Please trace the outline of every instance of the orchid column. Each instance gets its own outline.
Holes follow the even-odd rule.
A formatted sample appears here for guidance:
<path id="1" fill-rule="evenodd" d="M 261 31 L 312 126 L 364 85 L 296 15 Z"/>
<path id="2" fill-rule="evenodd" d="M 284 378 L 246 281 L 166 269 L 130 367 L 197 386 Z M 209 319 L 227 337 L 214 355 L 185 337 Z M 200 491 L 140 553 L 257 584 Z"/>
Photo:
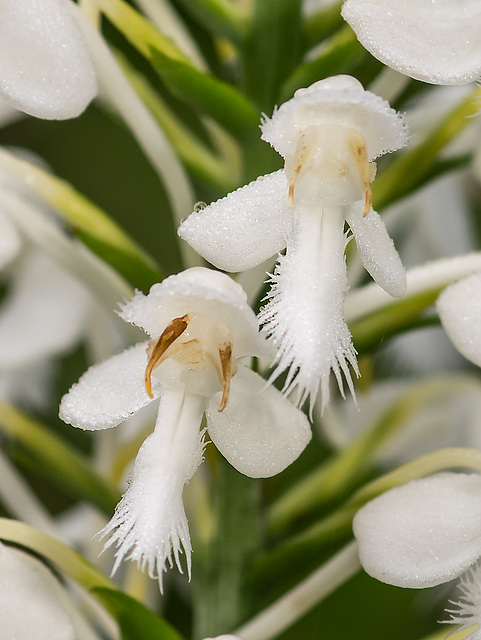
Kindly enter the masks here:
<path id="1" fill-rule="evenodd" d="M 342 391 L 342 374 L 353 391 L 350 367 L 358 374 L 356 354 L 343 314 L 344 296 L 347 286 L 344 251 L 349 238 L 344 231 L 345 220 L 354 234 L 363 265 L 380 286 L 393 296 L 403 296 L 406 286 L 404 268 L 382 221 L 371 205 L 371 184 L 375 174 L 374 158 L 404 146 L 406 133 L 402 117 L 392 109 L 386 101 L 365 90 L 357 80 L 349 76 L 334 76 L 297 91 L 294 97 L 262 122 L 262 139 L 270 143 L 285 160 L 284 170 L 265 176 L 190 216 L 180 227 L 179 235 L 215 266 L 230 271 L 245 271 L 287 247 L 285 255 L 280 256 L 271 280 L 271 288 L 259 317 L 277 349 L 273 379 L 288 369 L 284 392 L 296 391 L 296 404 L 300 405 L 309 397 L 313 405 L 320 385 L 323 408 L 329 402 L 329 374 L 332 368 Z"/>

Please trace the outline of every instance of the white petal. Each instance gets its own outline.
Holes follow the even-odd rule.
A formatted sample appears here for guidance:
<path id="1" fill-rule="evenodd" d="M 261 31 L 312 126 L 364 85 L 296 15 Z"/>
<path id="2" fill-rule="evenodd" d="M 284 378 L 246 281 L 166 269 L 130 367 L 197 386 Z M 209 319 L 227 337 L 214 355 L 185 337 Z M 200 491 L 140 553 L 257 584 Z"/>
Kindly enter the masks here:
<path id="1" fill-rule="evenodd" d="M 403 147 L 407 141 L 407 134 L 402 116 L 389 106 L 388 102 L 363 88 L 360 82 L 351 76 L 338 75 L 317 82 L 305 89 L 299 89 L 292 98 L 275 111 L 271 119 L 266 118 L 262 125 L 262 139 L 268 142 L 284 157 L 289 153 L 293 153 L 299 139 L 299 131 L 313 125 L 339 125 L 356 129 L 361 133 L 365 139 L 370 160 L 390 151 Z"/>
<path id="2" fill-rule="evenodd" d="M 259 314 L 259 318 L 278 351 L 276 359 L 277 366 L 273 378 L 289 369 L 284 389 L 288 393 L 297 388 L 297 403 L 301 405 L 309 395 L 313 405 L 321 384 L 322 408 L 329 402 L 329 383 L 331 368 L 335 374 L 340 388 L 342 389 L 342 372 L 351 390 L 352 384 L 349 364 L 357 374 L 356 353 L 352 344 L 350 333 L 343 316 L 345 290 L 347 286 L 344 254 L 346 239 L 343 231 L 344 217 L 342 208 L 318 209 L 305 205 L 296 212 L 297 217 L 295 230 L 285 256 L 281 257 L 272 278 L 272 288 L 268 295 L 269 301 Z"/>
<path id="3" fill-rule="evenodd" d="M 445 473 L 408 483 L 387 492 L 360 508 L 353 522 L 354 533 L 358 542 L 361 562 L 367 573 L 379 580 L 392 585 L 413 588 L 424 588 L 446 582 L 458 576 L 474 563 L 481 554 L 481 475 Z"/>
<path id="4" fill-rule="evenodd" d="M 1 18 L 0 25 L 0 94 L 15 107 L 29 114 L 40 118 L 55 119 L 64 119 L 78 116 L 95 96 L 97 89 L 94 69 L 83 37 L 71 13 L 61 0 L 1 0 L 0 5 Z"/>
<path id="5" fill-rule="evenodd" d="M 114 516 L 102 532 L 102 537 L 111 534 L 105 548 L 114 544 L 118 547 L 113 573 L 124 559 L 136 560 L 140 567 L 147 570 L 150 577 L 158 579 L 162 589 L 162 575 L 167 569 L 167 562 L 172 567 L 174 558 L 178 569 L 182 572 L 180 554 L 184 548 L 189 576 L 191 564 L 191 546 L 188 526 L 182 500 L 183 487 L 193 475 L 202 461 L 203 437 L 199 429 L 204 409 L 204 399 L 187 395 L 183 404 L 182 393 L 166 392 L 161 399 L 155 432 L 144 441 L 136 459 L 132 478 L 128 489 L 116 509 Z"/>
<path id="6" fill-rule="evenodd" d="M 44 254 L 35 251 L 30 253 L 19 266 L 9 293 L 0 310 L 0 370 L 24 366 L 37 362 L 43 358 L 57 355 L 73 347 L 83 334 L 88 311 L 92 302 L 90 295 L 83 285 Z"/>
<path id="7" fill-rule="evenodd" d="M 152 401 L 144 388 L 144 374 L 147 363 L 146 343 L 141 343 L 97 365 L 92 366 L 88 370 L 63 398 L 60 407 L 60 417 L 66 422 L 80 428 L 88 430 L 94 430 L 114 427 Z M 160 393 L 160 385 L 152 378 L 153 385 L 152 390 L 154 397 L 158 397 Z"/>
<path id="8" fill-rule="evenodd" d="M 76 636 L 72 622 L 60 599 L 60 585 L 43 563 L 23 552 L 0 544 L 0 590 L 1 594 L 0 603 L 1 637 L 6 639 L 28 640 L 75 640 Z"/>
<path id="9" fill-rule="evenodd" d="M 306 416 L 292 405 L 279 391 L 270 385 L 266 386 L 265 380 L 241 364 L 237 374 L 232 380 L 228 406 L 220 413 L 218 409 L 222 393 L 218 393 L 209 399 L 206 412 L 209 435 L 218 449 L 237 470 L 250 477 L 270 477 L 280 472 L 297 459 L 311 439 L 311 430 Z"/>
<path id="10" fill-rule="evenodd" d="M 474 363 L 481 367 L 481 273 L 476 273 L 446 288 L 438 298 L 436 305 L 442 324 L 452 342 L 461 354 Z"/>
<path id="11" fill-rule="evenodd" d="M 342 9 L 343 16 L 353 29 L 362 45 L 375 57 L 388 66 L 416 79 L 437 84 L 458 84 L 477 80 L 481 71 L 481 7 L 478 0 L 465 0 L 461 3 L 451 0 L 402 0 L 346 0 Z"/>
<path id="12" fill-rule="evenodd" d="M 389 236 L 384 223 L 379 215 L 372 208 L 367 216 L 363 216 L 363 209 L 364 203 L 360 202 L 349 208 L 346 219 L 354 235 L 361 260 L 364 267 L 376 282 L 387 292 L 392 296 L 399 297 L 405 295 L 407 283 L 405 270 L 392 240 Z"/>
<path id="13" fill-rule="evenodd" d="M 225 274 L 201 267 L 195 267 L 164 279 L 161 283 L 153 285 L 147 296 L 139 292 L 123 309 L 120 315 L 126 321 L 138 325 L 153 337 L 158 337 L 171 321 L 188 313 L 201 313 L 210 315 L 226 323 L 232 331 L 235 357 L 246 355 L 262 355 L 267 347 L 259 333 L 257 317 L 247 303 L 247 296 L 241 287 Z"/>
<path id="14" fill-rule="evenodd" d="M 281 170 L 264 176 L 200 210 L 193 213 L 182 223 L 178 231 L 180 237 L 187 241 L 201 256 L 220 269 L 233 272 L 243 271 L 253 267 L 285 248 L 286 240 L 292 225 L 292 213 L 287 203 L 288 187 L 284 171 Z"/>
<path id="15" fill-rule="evenodd" d="M 15 226 L 7 215 L 0 211 L 0 271 L 16 257 L 20 249 L 22 242 L 19 234 Z"/>

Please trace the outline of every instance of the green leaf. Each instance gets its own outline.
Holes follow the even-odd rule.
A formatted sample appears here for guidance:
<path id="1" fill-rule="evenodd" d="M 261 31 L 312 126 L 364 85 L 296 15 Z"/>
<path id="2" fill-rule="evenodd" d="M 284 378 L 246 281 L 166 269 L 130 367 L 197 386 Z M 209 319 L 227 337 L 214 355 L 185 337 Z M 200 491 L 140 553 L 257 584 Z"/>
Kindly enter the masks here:
<path id="1" fill-rule="evenodd" d="M 208 636 L 215 636 L 233 629 L 243 618 L 244 571 L 247 559 L 251 556 L 258 544 L 258 507 L 260 483 L 237 472 L 223 459 L 219 459 L 219 475 L 217 483 L 218 494 L 217 516 L 218 520 L 216 534 L 205 554 L 197 552 L 194 556 L 194 584 L 196 595 L 196 605 L 195 636 L 200 638 Z"/>
<path id="2" fill-rule="evenodd" d="M 308 86 L 314 82 L 334 74 L 347 73 L 363 62 L 367 54 L 366 50 L 359 43 L 354 33 L 349 27 L 346 26 L 340 30 L 322 46 L 316 57 L 302 64 L 292 72 L 282 86 L 280 102 L 290 98 L 298 88 Z"/>
<path id="3" fill-rule="evenodd" d="M 313 47 L 331 35 L 345 24 L 340 12 L 342 4 L 342 2 L 332 2 L 322 9 L 314 12 L 305 18 L 303 26 L 303 31 L 305 43 L 308 49 Z"/>
<path id="4" fill-rule="evenodd" d="M 0 400 L 0 430 L 20 444 L 39 462 L 39 466 L 45 477 L 54 482 L 64 490 L 76 498 L 89 501 L 110 517 L 120 497 L 119 493 L 94 471 L 86 460 L 44 425 L 31 418 L 4 402 Z"/>
<path id="5" fill-rule="evenodd" d="M 245 35 L 248 25 L 249 16 L 243 9 L 240 3 L 236 3 L 229 0 L 179 0 L 187 12 L 201 24 L 211 34 L 222 36 L 235 43 L 241 42 Z"/>
<path id="6" fill-rule="evenodd" d="M 135 599 L 120 591 L 103 587 L 95 587 L 91 592 L 100 603 L 111 613 L 118 623 L 122 634 L 122 640 L 181 640 L 181 637 L 174 628 Z"/>
<path id="7" fill-rule="evenodd" d="M 100 0 L 99 5 L 104 13 L 123 34 L 151 63 L 156 71 L 172 93 L 192 106 L 209 115 L 234 135 L 239 137 L 258 135 L 259 115 L 254 107 L 243 94 L 224 82 L 197 69 L 193 65 L 171 40 L 164 36 L 140 14 L 122 0 Z"/>
<path id="8" fill-rule="evenodd" d="M 216 78 L 200 71 L 189 65 L 169 57 L 162 52 L 152 47 L 149 57 L 155 69 L 172 93 L 196 109 L 211 116 L 217 122 L 242 142 L 247 143 L 244 139 L 247 135 L 248 140 L 259 137 L 258 129 L 259 125 L 259 113 L 249 100 L 235 88 Z"/>
<path id="9" fill-rule="evenodd" d="M 0 150 L 0 168 L 6 172 L 15 176 L 45 199 L 68 222 L 72 229 L 95 253 L 112 266 L 134 286 L 144 290 L 148 289 L 153 283 L 160 281 L 163 277 L 154 260 L 133 240 L 100 208 L 91 202 L 65 181 L 30 163 L 17 157 L 5 150 Z"/>
<path id="10" fill-rule="evenodd" d="M 196 136 L 173 112 L 161 98 L 144 76 L 137 72 L 123 56 L 116 54 L 132 85 L 152 114 L 164 131 L 177 154 L 192 175 L 211 189 L 223 193 L 231 191 L 238 186 L 240 176 L 237 176 L 235 170 Z"/>
<path id="11" fill-rule="evenodd" d="M 257 105 L 260 109 L 270 112 L 279 96 L 279 88 L 282 82 L 295 66 L 300 58 L 301 18 L 301 0 L 256 0 L 254 7 L 254 13 L 252 23 L 243 47 L 244 77 L 244 84 L 246 93 Z"/>

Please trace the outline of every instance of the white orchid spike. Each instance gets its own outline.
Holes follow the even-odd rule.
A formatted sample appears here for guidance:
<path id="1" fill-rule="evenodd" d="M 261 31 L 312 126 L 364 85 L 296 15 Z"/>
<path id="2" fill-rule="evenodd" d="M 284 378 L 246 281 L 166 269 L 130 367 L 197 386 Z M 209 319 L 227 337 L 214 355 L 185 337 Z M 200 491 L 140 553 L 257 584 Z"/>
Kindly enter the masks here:
<path id="1" fill-rule="evenodd" d="M 257 318 L 248 305 L 242 288 L 226 275 L 203 268 L 193 268 L 153 286 L 147 296 L 139 292 L 122 310 L 121 317 L 145 330 L 152 338 L 90 369 L 62 400 L 60 415 L 66 422 L 85 429 L 103 429 L 115 426 L 160 396 L 159 410 L 155 430 L 143 444 L 137 457 L 130 485 L 103 533 L 112 535 L 105 546 L 117 545 L 115 570 L 125 557 L 135 560 L 162 584 L 162 574 L 173 560 L 181 571 L 180 553 L 184 550 L 189 574 L 191 562 L 191 544 L 182 499 L 183 488 L 201 463 L 204 444 L 201 422 L 205 412 L 210 439 L 238 471 L 252 477 L 267 477 L 277 474 L 297 458 L 311 437 L 308 419 L 275 389 L 237 360 L 240 356 L 265 354 L 266 345 L 259 333 Z"/>
<path id="2" fill-rule="evenodd" d="M 287 247 L 285 255 L 280 256 L 271 280 L 272 286 L 259 317 L 277 349 L 275 378 L 288 369 L 284 390 L 287 394 L 295 389 L 299 406 L 310 396 L 312 406 L 320 385 L 323 408 L 329 400 L 329 377 L 332 368 L 342 391 L 342 374 L 352 391 L 350 365 L 358 375 L 356 355 L 343 314 L 344 296 L 347 286 L 344 252 L 348 239 L 343 229 L 346 219 L 353 232 L 364 267 L 379 284 L 393 296 L 404 295 L 406 284 L 404 268 L 381 219 L 371 206 L 371 185 L 375 172 L 374 158 L 406 144 L 406 132 L 402 117 L 392 109 L 386 101 L 365 90 L 357 80 L 349 76 L 337 76 L 320 81 L 298 92 L 262 123 L 262 138 L 273 146 L 285 159 L 285 169 L 263 177 L 190 216 L 180 227 L 178 234 L 212 264 L 229 271 L 239 271 L 251 268 Z"/>
<path id="3" fill-rule="evenodd" d="M 419 588 L 431 587 L 451 580 L 461 575 L 481 557 L 481 476 L 476 474 L 443 473 L 412 482 L 388 491 L 365 505 L 357 513 L 353 522 L 354 533 L 359 545 L 360 560 L 366 572 L 380 581 L 400 587 Z"/>
<path id="4" fill-rule="evenodd" d="M 97 86 L 95 71 L 83 36 L 67 3 L 60 0 L 0 0 L 0 96 L 16 108 L 36 117 L 50 119 L 63 119 L 77 117 L 97 94 Z"/>
<path id="5" fill-rule="evenodd" d="M 388 66 L 413 78 L 435 84 L 461 84 L 477 80 L 481 74 L 481 6 L 478 0 L 464 0 L 460 3 L 456 0 L 405 0 L 346 0 L 342 9 L 342 15 L 352 28 L 361 44 L 376 58 Z"/>

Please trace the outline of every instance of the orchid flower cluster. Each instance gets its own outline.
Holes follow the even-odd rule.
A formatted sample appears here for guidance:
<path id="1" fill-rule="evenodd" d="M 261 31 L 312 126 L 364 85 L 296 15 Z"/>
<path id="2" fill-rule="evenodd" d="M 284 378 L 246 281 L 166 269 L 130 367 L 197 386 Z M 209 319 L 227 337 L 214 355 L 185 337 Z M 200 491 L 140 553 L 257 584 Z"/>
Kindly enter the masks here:
<path id="1" fill-rule="evenodd" d="M 442 640 L 455 624 L 454 638 L 481 638 L 481 306 L 479 98 L 474 82 L 481 77 L 481 11 L 476 1 L 346 0 L 341 5 L 313 0 L 195 0 L 0 0 L 0 125 L 4 139 L 0 154 L 0 517 L 0 636 L 20 638 L 175 640 L 289 640 L 318 633 L 343 640 L 365 632 L 373 639 L 401 639 Z M 375 625 L 372 603 L 388 612 L 390 622 Z M 383 582 L 403 590 L 394 600 Z"/>

